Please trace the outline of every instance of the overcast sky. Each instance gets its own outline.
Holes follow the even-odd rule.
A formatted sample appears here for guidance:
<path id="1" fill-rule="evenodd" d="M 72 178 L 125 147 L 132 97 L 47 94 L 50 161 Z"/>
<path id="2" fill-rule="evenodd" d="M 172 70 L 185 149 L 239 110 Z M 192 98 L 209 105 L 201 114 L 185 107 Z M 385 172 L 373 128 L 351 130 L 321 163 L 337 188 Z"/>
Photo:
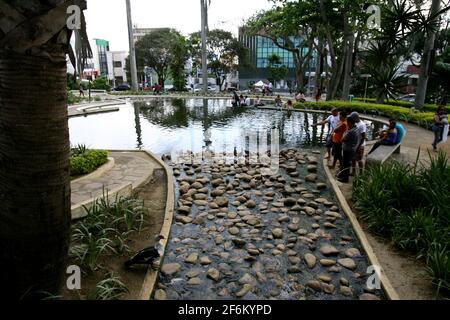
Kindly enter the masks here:
<path id="1" fill-rule="evenodd" d="M 131 0 L 133 24 L 143 27 L 172 27 L 186 34 L 200 30 L 200 0 Z M 88 0 L 88 8 L 86 12 L 87 25 L 89 38 L 100 38 L 110 41 L 110 47 L 111 51 L 128 50 L 128 42 L 125 0 Z M 250 17 L 257 11 L 271 7 L 271 3 L 267 0 L 212 0 L 209 12 L 209 29 L 220 28 L 233 32 L 236 36 L 238 28 L 242 21 Z"/>

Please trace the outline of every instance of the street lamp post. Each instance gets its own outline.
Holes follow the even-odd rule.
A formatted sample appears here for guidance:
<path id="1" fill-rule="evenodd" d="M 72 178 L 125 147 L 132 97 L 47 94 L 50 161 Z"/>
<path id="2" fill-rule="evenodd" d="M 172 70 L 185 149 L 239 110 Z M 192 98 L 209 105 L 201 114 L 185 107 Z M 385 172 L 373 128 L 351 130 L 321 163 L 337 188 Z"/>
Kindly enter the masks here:
<path id="1" fill-rule="evenodd" d="M 128 27 L 129 44 L 130 54 L 130 70 L 131 74 L 132 86 L 131 86 L 133 91 L 138 91 L 137 67 L 136 62 L 135 46 L 133 36 L 133 29 L 132 22 L 131 9 L 130 0 L 126 0 L 127 17 Z"/>
<path id="2" fill-rule="evenodd" d="M 201 30 L 202 52 L 202 72 L 203 84 L 203 88 L 205 95 L 208 91 L 208 79 L 207 56 L 207 46 L 206 42 L 207 36 L 207 30 L 208 18 L 207 20 L 208 7 L 207 0 L 200 0 L 201 4 L 201 24 L 202 22 Z"/>

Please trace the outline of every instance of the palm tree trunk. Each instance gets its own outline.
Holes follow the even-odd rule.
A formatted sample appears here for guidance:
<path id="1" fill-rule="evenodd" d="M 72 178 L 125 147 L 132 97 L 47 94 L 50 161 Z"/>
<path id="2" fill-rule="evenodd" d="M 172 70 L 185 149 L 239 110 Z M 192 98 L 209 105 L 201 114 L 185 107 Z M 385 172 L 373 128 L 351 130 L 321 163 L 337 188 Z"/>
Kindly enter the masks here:
<path id="1" fill-rule="evenodd" d="M 344 76 L 342 94 L 342 98 L 344 101 L 348 101 L 349 99 L 351 82 L 352 78 L 353 58 L 354 40 L 354 36 L 353 32 L 352 32 L 348 34 L 346 42 L 345 67 L 344 72 Z"/>
<path id="2" fill-rule="evenodd" d="M 416 93 L 415 107 L 421 110 L 423 109 L 425 102 L 429 76 L 433 67 L 431 64 L 432 59 L 431 55 L 435 45 L 436 32 L 433 30 L 428 33 L 428 36 L 425 41 L 425 45 L 421 63 L 420 71 Z M 431 17 L 435 15 L 439 12 L 441 0 L 432 0 L 432 3 L 430 11 L 430 15 Z M 434 17 L 434 22 L 438 22 L 438 17 Z"/>
<path id="3" fill-rule="evenodd" d="M 60 52 L 51 54 L 57 60 L 53 60 L 0 50 L 0 205 L 0 280 L 2 291 L 8 293 L 9 298 L 36 297 L 35 292 L 42 291 L 54 294 L 58 292 L 61 282 L 69 245 L 71 214 L 69 171 L 69 154 L 70 150 L 67 111 L 66 74 L 66 57 L 63 47 Z"/>

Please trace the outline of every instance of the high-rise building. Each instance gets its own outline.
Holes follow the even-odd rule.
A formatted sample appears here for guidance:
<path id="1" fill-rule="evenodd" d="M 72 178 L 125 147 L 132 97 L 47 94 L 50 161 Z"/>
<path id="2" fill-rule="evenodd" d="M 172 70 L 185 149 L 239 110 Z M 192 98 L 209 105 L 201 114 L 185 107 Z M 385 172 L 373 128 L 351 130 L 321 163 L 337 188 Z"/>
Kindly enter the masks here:
<path id="1" fill-rule="evenodd" d="M 239 28 L 239 41 L 249 49 L 249 67 L 239 67 L 240 88 L 246 89 L 250 85 L 262 80 L 270 79 L 270 73 L 268 68 L 269 62 L 269 57 L 272 55 L 277 55 L 280 59 L 282 64 L 288 68 L 288 73 L 285 80 L 277 84 L 278 89 L 288 89 L 288 87 L 292 88 L 296 84 L 295 65 L 293 53 L 287 50 L 283 49 L 276 45 L 274 41 L 266 37 L 246 34 L 243 28 Z M 305 73 L 315 72 L 316 66 L 316 54 L 313 53 L 313 56 Z M 300 37 L 291 37 L 290 39 L 296 47 L 301 48 L 304 40 Z M 280 39 L 280 45 L 284 41 Z M 306 47 L 301 50 L 308 50 Z"/>

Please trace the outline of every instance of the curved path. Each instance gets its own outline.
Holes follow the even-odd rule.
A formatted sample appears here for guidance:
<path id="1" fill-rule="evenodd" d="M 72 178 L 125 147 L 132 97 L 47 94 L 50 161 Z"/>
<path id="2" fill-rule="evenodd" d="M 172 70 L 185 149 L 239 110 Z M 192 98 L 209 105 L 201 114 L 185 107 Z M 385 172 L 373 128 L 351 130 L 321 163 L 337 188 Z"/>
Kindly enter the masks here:
<path id="1" fill-rule="evenodd" d="M 104 190 L 114 190 L 130 183 L 134 189 L 140 186 L 153 176 L 153 171 L 161 166 L 157 163 L 145 153 L 141 152 L 110 152 L 109 156 L 115 159 L 115 163 L 113 168 L 97 178 L 76 180 L 71 183 L 72 194 L 71 197 L 72 206 L 103 196 Z"/>

